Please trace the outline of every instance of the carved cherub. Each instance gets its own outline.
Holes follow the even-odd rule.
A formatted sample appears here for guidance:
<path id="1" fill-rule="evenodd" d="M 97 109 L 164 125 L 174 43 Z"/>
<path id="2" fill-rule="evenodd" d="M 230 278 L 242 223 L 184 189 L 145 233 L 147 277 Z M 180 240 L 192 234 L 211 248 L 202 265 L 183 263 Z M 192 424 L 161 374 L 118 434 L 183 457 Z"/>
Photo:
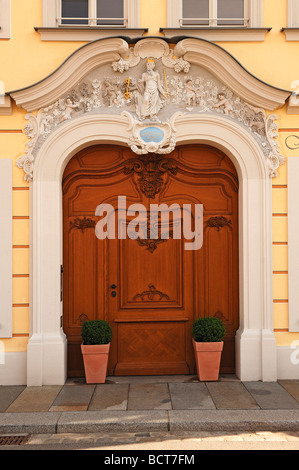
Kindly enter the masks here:
<path id="1" fill-rule="evenodd" d="M 224 114 L 228 115 L 232 113 L 233 111 L 232 105 L 231 104 L 224 94 L 220 93 L 219 95 L 218 93 L 218 100 L 219 100 L 217 104 L 213 104 L 213 108 L 217 108 L 216 109 L 223 107 L 224 111 Z"/>
<path id="2" fill-rule="evenodd" d="M 185 83 L 185 93 L 187 104 L 189 107 L 196 104 L 196 94 L 197 90 L 193 85 L 193 83 L 191 79 L 188 79 Z"/>
<path id="3" fill-rule="evenodd" d="M 116 104 L 117 104 L 117 95 L 118 89 L 117 91 L 117 86 L 112 84 L 107 78 L 104 82 L 104 94 L 103 92 L 104 97 L 108 97 L 109 101 L 109 106 L 112 107 Z"/>
<path id="4" fill-rule="evenodd" d="M 80 103 L 73 103 L 71 99 L 67 97 L 66 102 L 65 109 L 62 113 L 59 119 L 59 123 L 63 122 L 72 118 L 72 114 L 73 110 L 78 108 L 80 107 Z"/>

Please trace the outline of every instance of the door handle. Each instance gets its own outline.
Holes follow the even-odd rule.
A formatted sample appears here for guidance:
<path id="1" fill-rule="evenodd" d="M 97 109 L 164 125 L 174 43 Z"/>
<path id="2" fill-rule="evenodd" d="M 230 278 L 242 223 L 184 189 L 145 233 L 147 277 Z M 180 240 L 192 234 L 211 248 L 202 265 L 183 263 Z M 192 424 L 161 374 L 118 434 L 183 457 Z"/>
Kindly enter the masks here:
<path id="1" fill-rule="evenodd" d="M 111 290 L 112 288 L 113 290 L 117 288 L 118 287 L 114 284 L 112 284 L 111 286 Z"/>

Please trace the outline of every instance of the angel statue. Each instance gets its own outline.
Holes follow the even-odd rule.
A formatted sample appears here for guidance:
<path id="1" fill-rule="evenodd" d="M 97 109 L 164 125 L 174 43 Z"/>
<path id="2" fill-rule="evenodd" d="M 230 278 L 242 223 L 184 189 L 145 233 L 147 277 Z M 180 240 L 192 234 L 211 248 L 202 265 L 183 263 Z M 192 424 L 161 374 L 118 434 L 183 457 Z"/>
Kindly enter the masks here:
<path id="1" fill-rule="evenodd" d="M 144 120 L 148 118 L 152 121 L 157 121 L 158 119 L 157 115 L 162 108 L 163 104 L 161 98 L 161 94 L 166 100 L 169 95 L 163 89 L 159 72 L 155 72 L 155 61 L 152 59 L 147 59 L 147 71 L 143 74 L 141 79 L 137 84 L 137 99 L 136 112 L 140 120 Z"/>

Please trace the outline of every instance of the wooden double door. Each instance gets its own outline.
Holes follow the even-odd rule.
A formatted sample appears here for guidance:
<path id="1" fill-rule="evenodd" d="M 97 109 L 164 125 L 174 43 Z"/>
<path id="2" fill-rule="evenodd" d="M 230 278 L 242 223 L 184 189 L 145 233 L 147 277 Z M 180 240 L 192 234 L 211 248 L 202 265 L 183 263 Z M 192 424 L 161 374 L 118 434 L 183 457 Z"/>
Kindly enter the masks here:
<path id="1" fill-rule="evenodd" d="M 82 325 L 85 320 L 104 319 L 110 322 L 113 332 L 109 363 L 109 375 L 155 375 L 194 374 L 195 366 L 192 344 L 191 325 L 196 317 L 215 316 L 222 319 L 226 327 L 226 335 L 221 367 L 222 373 L 233 373 L 235 369 L 235 333 L 239 326 L 238 269 L 238 180 L 235 168 L 229 158 L 216 149 L 198 145 L 179 147 L 171 155 L 153 155 L 137 156 L 127 148 L 100 145 L 87 148 L 72 158 L 65 171 L 63 180 L 64 244 L 63 300 L 64 306 L 63 325 L 68 341 L 68 376 L 79 377 L 84 375 L 80 346 Z M 122 235 L 138 213 L 129 215 L 119 211 L 119 197 L 126 197 L 126 205 L 141 204 L 149 211 L 152 204 L 189 205 L 194 230 L 194 209 L 196 204 L 203 204 L 203 247 L 199 250 L 186 250 L 186 244 L 191 242 L 184 238 L 183 223 L 179 224 L 177 216 L 170 216 L 169 237 L 165 238 L 163 223 L 159 218 L 154 227 L 148 215 L 147 233 L 143 239 Z M 115 238 L 99 239 L 96 235 L 96 224 L 102 219 L 95 215 L 97 206 L 107 204 L 114 208 Z M 181 232 L 181 237 L 177 236 L 177 226 Z"/>

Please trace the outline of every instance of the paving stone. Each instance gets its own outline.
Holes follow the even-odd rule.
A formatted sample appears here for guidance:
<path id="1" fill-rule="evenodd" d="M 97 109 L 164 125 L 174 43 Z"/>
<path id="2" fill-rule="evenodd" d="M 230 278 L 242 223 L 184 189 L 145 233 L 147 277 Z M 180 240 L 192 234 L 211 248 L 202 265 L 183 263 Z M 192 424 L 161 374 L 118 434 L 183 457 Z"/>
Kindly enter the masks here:
<path id="1" fill-rule="evenodd" d="M 102 385 L 97 385 L 90 404 L 88 409 L 89 411 L 106 410 L 118 410 L 123 411 L 127 410 L 128 402 L 129 384 L 104 384 Z"/>
<path id="2" fill-rule="evenodd" d="M 131 384 L 129 392 L 128 410 L 168 410 L 172 408 L 171 403 L 170 396 L 167 384 Z"/>
<path id="3" fill-rule="evenodd" d="M 0 413 L 4 413 L 7 409 L 16 399 L 24 390 L 27 387 L 23 386 L 0 386 Z"/>
<path id="4" fill-rule="evenodd" d="M 74 385 L 70 386 L 66 384 L 61 390 L 50 409 L 50 411 L 86 411 L 88 407 L 95 389 L 95 385 Z"/>
<path id="5" fill-rule="evenodd" d="M 254 398 L 260 407 L 265 410 L 278 410 L 299 409 L 299 404 L 279 383 L 253 382 L 244 382 L 245 386 L 249 392 Z"/>
<path id="6" fill-rule="evenodd" d="M 171 396 L 172 408 L 176 410 L 208 409 L 215 409 L 215 406 L 211 398 L 207 388 L 204 383 L 170 383 L 169 386 L 170 394 Z"/>
<path id="7" fill-rule="evenodd" d="M 7 410 L 8 413 L 37 412 L 47 412 L 55 400 L 57 396 L 61 389 L 61 386 L 45 386 L 43 387 L 27 387 L 17 398 Z"/>
<path id="8" fill-rule="evenodd" d="M 222 431 L 226 432 L 239 431 L 255 432 L 262 431 L 266 431 L 275 432 L 288 430 L 288 432 L 299 432 L 299 410 L 191 410 L 168 410 L 169 420 L 169 427 L 170 431 L 202 431 L 217 432 Z"/>
<path id="9" fill-rule="evenodd" d="M 215 404 L 217 409 L 241 409 L 245 410 L 256 409 L 261 409 L 243 384 L 239 382 L 212 382 L 210 383 L 206 383 L 207 388 L 210 394 L 212 399 Z"/>
<path id="10" fill-rule="evenodd" d="M 155 432 L 168 430 L 168 416 L 167 411 L 162 411 L 158 410 L 152 411 L 111 411 L 104 410 L 100 411 L 74 412 L 62 413 L 57 425 L 57 434 L 72 433 L 86 433 L 109 432 L 124 432 L 128 433 L 137 432 Z"/>
<path id="11" fill-rule="evenodd" d="M 299 380 L 282 380 L 278 383 L 295 399 L 299 404 Z"/>
<path id="12" fill-rule="evenodd" d="M 0 434 L 10 435 L 11 434 L 51 434 L 56 433 L 56 429 L 57 423 L 61 413 L 51 413 L 6 413 L 0 414 Z"/>

